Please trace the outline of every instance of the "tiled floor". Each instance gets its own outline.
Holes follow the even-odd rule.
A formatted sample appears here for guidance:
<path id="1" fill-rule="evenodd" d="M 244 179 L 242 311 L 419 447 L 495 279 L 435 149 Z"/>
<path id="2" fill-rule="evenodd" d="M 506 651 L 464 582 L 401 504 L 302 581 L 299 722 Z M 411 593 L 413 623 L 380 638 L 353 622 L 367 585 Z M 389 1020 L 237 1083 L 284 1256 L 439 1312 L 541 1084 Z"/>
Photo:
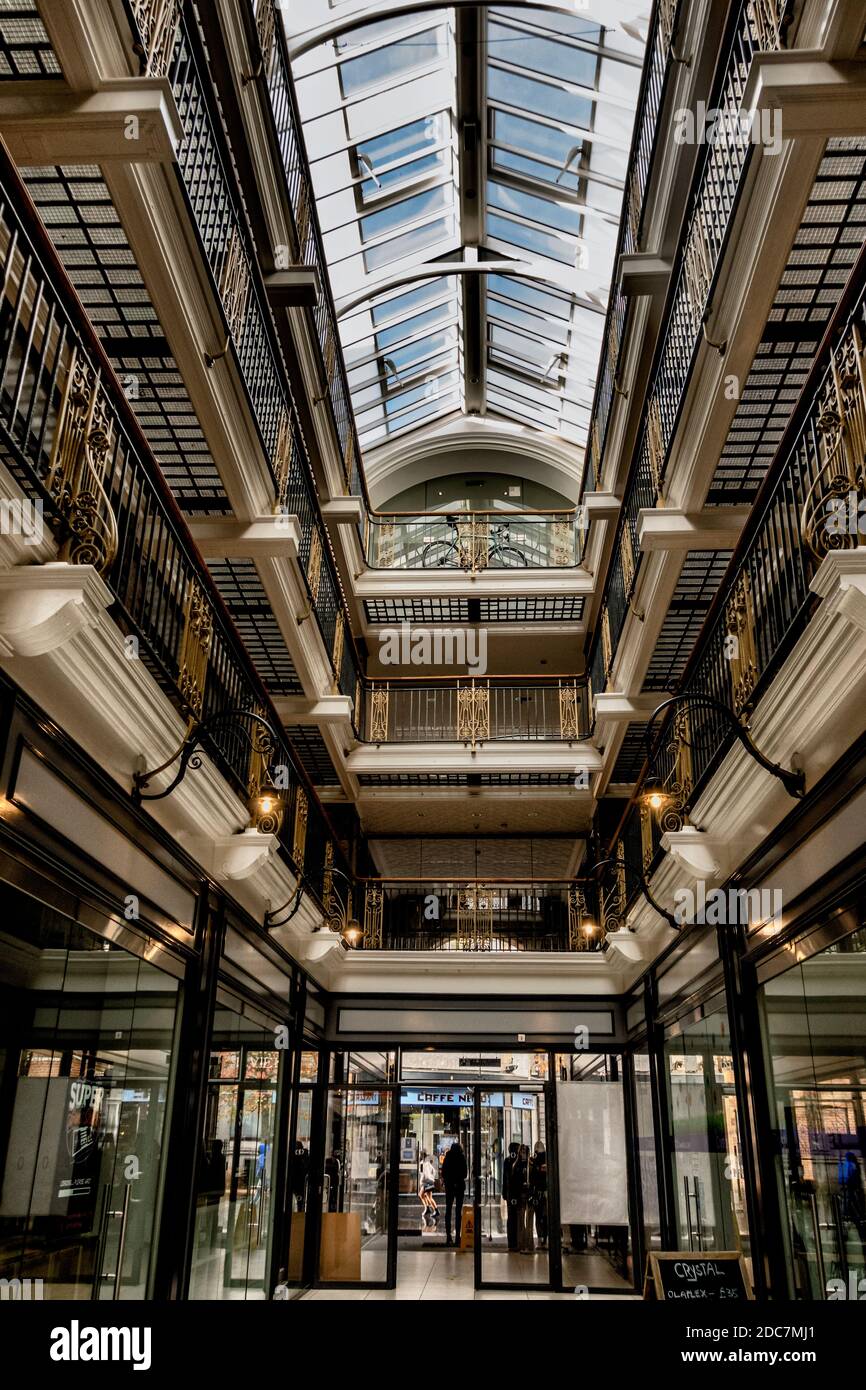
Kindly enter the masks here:
<path id="1" fill-rule="evenodd" d="M 475 1290 L 472 1252 L 459 1253 L 452 1251 L 401 1251 L 398 1256 L 398 1286 L 395 1290 L 373 1289 L 319 1289 L 308 1292 L 303 1298 L 323 1300 L 423 1301 L 522 1300 L 575 1300 L 574 1293 L 556 1294 L 541 1290 L 535 1291 Z M 502 1279 L 507 1265 L 509 1278 L 532 1278 L 530 1271 L 520 1272 L 513 1261 L 521 1256 L 495 1255 L 487 1257 L 485 1275 L 491 1279 L 497 1278 L 496 1259 L 503 1260 Z M 602 1293 L 590 1298 L 606 1298 Z M 525 1257 L 530 1265 L 532 1257 Z"/>

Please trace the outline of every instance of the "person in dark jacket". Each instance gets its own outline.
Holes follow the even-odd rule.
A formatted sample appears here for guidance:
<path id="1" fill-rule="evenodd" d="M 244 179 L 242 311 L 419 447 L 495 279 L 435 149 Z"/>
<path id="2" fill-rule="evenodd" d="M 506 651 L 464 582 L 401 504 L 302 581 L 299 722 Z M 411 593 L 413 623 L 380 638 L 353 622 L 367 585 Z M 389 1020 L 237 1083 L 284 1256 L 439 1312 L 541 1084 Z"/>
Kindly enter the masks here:
<path id="1" fill-rule="evenodd" d="M 548 1219 L 547 1196 L 548 1180 L 546 1151 L 542 1140 L 535 1143 L 534 1153 L 530 1165 L 530 1189 L 531 1201 L 534 1208 L 536 1231 L 542 1249 L 547 1249 L 548 1233 Z"/>
<path id="2" fill-rule="evenodd" d="M 518 1160 L 519 1144 L 514 1142 L 509 1145 L 508 1156 L 503 1160 L 502 1181 L 502 1196 L 507 1208 L 507 1242 L 509 1251 L 518 1251 L 518 1210 L 521 1186 L 514 1171 Z"/>
<path id="3" fill-rule="evenodd" d="M 455 1138 L 451 1146 L 444 1155 L 441 1171 L 445 1192 L 446 1204 L 446 1247 L 459 1242 L 461 1231 L 462 1207 L 464 1202 L 467 1171 L 466 1157 L 458 1138 Z M 455 1210 L 454 1241 L 451 1233 L 452 1211 Z"/>

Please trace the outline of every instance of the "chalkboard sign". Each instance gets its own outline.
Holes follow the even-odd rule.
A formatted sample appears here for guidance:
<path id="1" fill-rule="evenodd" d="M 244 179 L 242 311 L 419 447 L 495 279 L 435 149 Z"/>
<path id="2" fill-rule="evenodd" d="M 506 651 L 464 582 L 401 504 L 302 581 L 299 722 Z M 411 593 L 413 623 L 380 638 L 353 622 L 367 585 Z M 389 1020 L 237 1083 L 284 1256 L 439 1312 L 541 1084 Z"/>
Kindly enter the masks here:
<path id="1" fill-rule="evenodd" d="M 684 1303 L 696 1303 L 706 1301 L 751 1300 L 753 1296 L 747 1270 L 740 1252 L 721 1252 L 667 1251 L 648 1255 L 643 1298 Z"/>

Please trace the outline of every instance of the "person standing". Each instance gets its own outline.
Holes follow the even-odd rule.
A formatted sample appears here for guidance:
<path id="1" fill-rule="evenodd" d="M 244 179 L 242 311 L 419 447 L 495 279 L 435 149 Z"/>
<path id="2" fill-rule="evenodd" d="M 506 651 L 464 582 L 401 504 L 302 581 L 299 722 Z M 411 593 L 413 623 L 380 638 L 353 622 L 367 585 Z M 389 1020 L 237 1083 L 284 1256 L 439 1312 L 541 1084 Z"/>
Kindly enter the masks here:
<path id="1" fill-rule="evenodd" d="M 436 1182 L 436 1169 L 430 1156 L 423 1150 L 420 1155 L 419 1166 L 419 1183 L 418 1194 L 422 1207 L 422 1231 L 438 1227 L 439 1215 L 438 1205 L 435 1200 L 434 1193 Z"/>
<path id="2" fill-rule="evenodd" d="M 513 1142 L 509 1146 L 508 1156 L 503 1160 L 502 1181 L 502 1197 L 506 1204 L 507 1214 L 507 1243 L 509 1251 L 518 1251 L 518 1210 L 519 1188 L 515 1173 L 520 1144 Z"/>
<path id="3" fill-rule="evenodd" d="M 543 1250 L 547 1248 L 548 1236 L 548 1213 L 547 1198 L 548 1182 L 546 1149 L 541 1140 L 536 1142 L 530 1168 L 530 1194 L 534 1209 L 536 1234 Z"/>
<path id="4" fill-rule="evenodd" d="M 441 1170 L 445 1193 L 446 1203 L 445 1227 L 446 1231 L 446 1245 L 459 1244 L 461 1233 L 462 1207 L 464 1202 L 466 1180 L 468 1168 L 465 1154 L 459 1142 L 459 1138 L 455 1138 L 452 1144 L 445 1154 Z M 451 1234 L 452 1209 L 455 1213 L 454 1241 Z"/>
<path id="5" fill-rule="evenodd" d="M 534 1209 L 531 1201 L 530 1174 L 530 1152 L 528 1146 L 524 1144 L 519 1146 L 518 1154 L 512 1170 L 511 1180 L 517 1200 L 517 1220 L 518 1250 L 523 1253 L 532 1253 L 534 1249 L 533 1225 Z"/>

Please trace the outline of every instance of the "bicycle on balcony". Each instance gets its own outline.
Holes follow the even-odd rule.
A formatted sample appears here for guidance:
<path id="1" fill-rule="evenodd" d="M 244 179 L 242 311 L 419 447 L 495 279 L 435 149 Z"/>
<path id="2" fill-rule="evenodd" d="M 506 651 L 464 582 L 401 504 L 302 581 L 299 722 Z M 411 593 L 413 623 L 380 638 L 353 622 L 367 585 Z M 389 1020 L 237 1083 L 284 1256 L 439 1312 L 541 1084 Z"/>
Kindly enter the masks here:
<path id="1" fill-rule="evenodd" d="M 453 516 L 446 516 L 445 521 L 452 531 L 452 537 L 435 540 L 427 544 L 422 552 L 422 568 L 440 567 L 459 568 L 474 571 L 489 568 L 509 568 L 526 567 L 528 563 L 527 554 L 511 541 L 509 522 L 494 526 L 472 520 L 459 521 Z"/>

